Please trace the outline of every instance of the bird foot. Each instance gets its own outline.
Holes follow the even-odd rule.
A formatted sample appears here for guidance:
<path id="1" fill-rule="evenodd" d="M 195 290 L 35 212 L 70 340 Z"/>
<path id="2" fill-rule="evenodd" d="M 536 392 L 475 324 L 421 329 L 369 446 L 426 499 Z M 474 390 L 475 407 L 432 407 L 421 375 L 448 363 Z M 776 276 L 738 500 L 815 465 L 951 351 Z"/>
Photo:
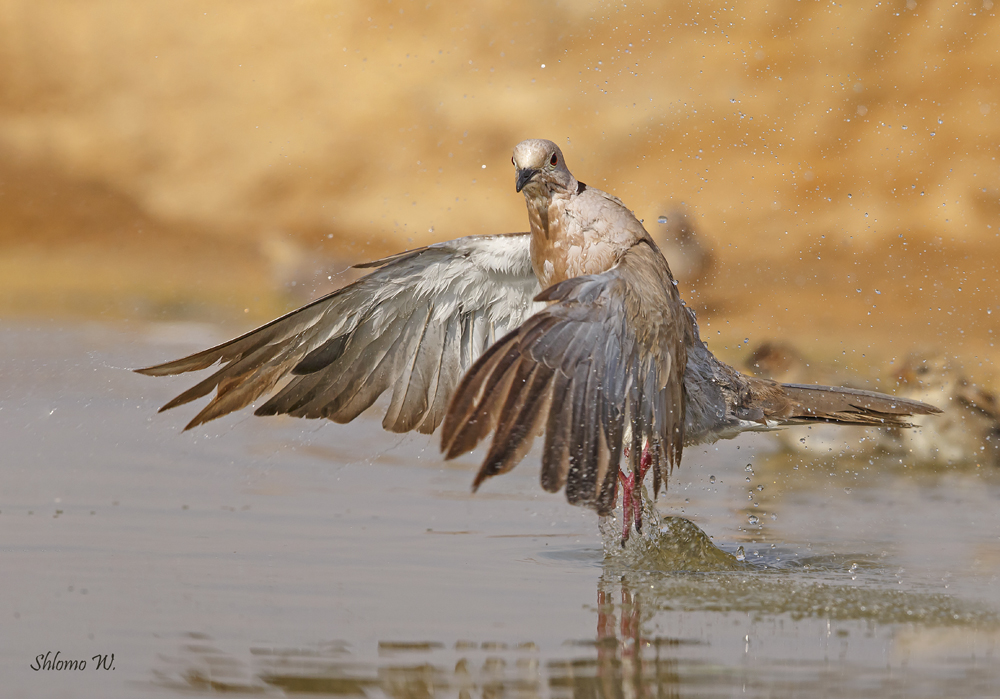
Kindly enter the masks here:
<path id="1" fill-rule="evenodd" d="M 640 460 L 638 478 L 634 472 L 627 475 L 619 468 L 618 480 L 622 487 L 623 495 L 623 520 L 622 545 L 624 547 L 630 535 L 633 524 L 637 533 L 641 533 L 642 525 L 642 500 L 640 490 L 643 481 L 652 461 L 647 445 L 644 444 L 642 455 Z"/>

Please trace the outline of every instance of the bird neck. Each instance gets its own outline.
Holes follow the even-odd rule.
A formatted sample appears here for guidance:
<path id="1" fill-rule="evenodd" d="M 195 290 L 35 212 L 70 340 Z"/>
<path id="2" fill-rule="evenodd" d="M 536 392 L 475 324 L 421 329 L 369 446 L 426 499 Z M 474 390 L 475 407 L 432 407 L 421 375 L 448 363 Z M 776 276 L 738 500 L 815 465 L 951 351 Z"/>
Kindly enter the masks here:
<path id="1" fill-rule="evenodd" d="M 525 192 L 525 196 L 531 235 L 531 257 L 533 269 L 542 287 L 545 288 L 566 278 L 567 273 L 562 246 L 564 213 L 570 195 L 563 192 Z"/>

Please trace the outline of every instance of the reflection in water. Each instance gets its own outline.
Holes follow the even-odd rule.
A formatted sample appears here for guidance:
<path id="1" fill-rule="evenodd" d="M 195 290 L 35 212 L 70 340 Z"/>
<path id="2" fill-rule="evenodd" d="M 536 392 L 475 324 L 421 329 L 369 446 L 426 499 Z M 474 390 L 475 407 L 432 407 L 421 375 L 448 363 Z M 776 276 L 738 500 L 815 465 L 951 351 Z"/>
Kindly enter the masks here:
<path id="1" fill-rule="evenodd" d="M 988 647 L 995 643 L 1000 627 L 996 611 L 943 594 L 900 589 L 899 580 L 876 559 L 830 555 L 790 560 L 773 552 L 752 565 L 716 548 L 696 525 L 679 518 L 669 518 L 641 539 L 646 545 L 606 557 L 596 592 L 596 605 L 583 612 L 594 616 L 595 638 L 565 641 L 561 647 L 544 649 L 531 642 L 379 642 L 375 657 L 340 640 L 305 648 L 251 648 L 246 662 L 214 646 L 206 636 L 193 634 L 182 644 L 179 656 L 155 672 L 155 685 L 180 691 L 394 697 L 398 699 L 524 697 L 571 697 L 575 699 L 638 699 L 787 686 L 803 693 L 838 687 L 858 695 L 878 696 L 870 682 L 886 670 L 885 652 L 897 632 L 916 645 L 949 630 L 986 637 Z M 958 662 L 948 658 L 951 674 L 938 672 L 923 678 L 911 672 L 902 688 L 948 680 L 950 689 L 991 681 L 993 660 L 977 665 L 975 655 Z M 750 654 L 762 633 L 759 629 L 777 628 L 768 640 L 777 647 L 772 657 Z M 830 649 L 836 649 L 841 669 L 831 674 Z M 663 552 L 652 555 L 648 546 L 658 535 Z M 801 644 L 795 639 L 820 637 L 826 641 Z"/>
<path id="2" fill-rule="evenodd" d="M 399 699 L 426 699 L 437 696 L 451 696 L 460 699 L 503 697 L 602 697 L 629 699 L 651 696 L 664 697 L 679 696 L 678 662 L 671 649 L 700 641 L 647 637 L 642 634 L 640 597 L 624 586 L 620 591 L 600 590 L 598 594 L 598 635 L 595 641 L 570 641 L 564 645 L 573 655 L 542 662 L 538 648 L 532 643 L 517 644 L 460 642 L 450 649 L 435 643 L 414 644 L 408 649 L 383 654 L 380 643 L 379 660 L 369 663 L 354 662 L 349 654 L 328 653 L 317 649 L 251 649 L 251 661 L 246 664 L 208 643 L 188 643 L 181 647 L 181 656 L 171 660 L 177 671 L 157 670 L 155 684 L 162 688 L 188 692 L 271 694 L 277 689 L 289 694 L 344 696 L 387 696 Z"/>
<path id="3" fill-rule="evenodd" d="M 532 643 L 514 643 L 459 641 L 450 648 L 435 642 L 379 642 L 377 661 L 360 662 L 351 654 L 346 643 L 337 642 L 314 648 L 280 649 L 251 648 L 249 663 L 239 661 L 207 643 L 189 643 L 182 646 L 180 657 L 170 660 L 176 671 L 157 671 L 155 685 L 180 691 L 219 692 L 267 694 L 279 689 L 288 694 L 347 696 L 383 695 L 403 699 L 423 699 L 434 696 L 491 697 L 513 694 L 527 697 L 542 696 L 545 683 L 540 667 L 538 648 Z"/>
<path id="4" fill-rule="evenodd" d="M 642 598 L 625 583 L 621 584 L 616 597 L 615 585 L 602 582 L 598 590 L 597 660 L 593 663 L 594 673 L 575 686 L 574 697 L 596 696 L 635 699 L 646 697 L 679 697 L 680 676 L 678 670 L 678 661 L 669 650 L 683 644 L 699 644 L 698 640 L 651 637 L 643 635 Z M 600 691 L 587 691 L 587 682 Z"/>

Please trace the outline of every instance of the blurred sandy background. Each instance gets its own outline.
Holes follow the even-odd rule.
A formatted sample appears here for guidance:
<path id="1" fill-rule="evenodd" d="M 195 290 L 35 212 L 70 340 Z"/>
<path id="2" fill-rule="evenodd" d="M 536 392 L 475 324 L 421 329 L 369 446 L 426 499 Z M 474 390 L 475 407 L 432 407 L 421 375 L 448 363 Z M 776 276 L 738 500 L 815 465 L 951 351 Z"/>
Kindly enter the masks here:
<path id="1" fill-rule="evenodd" d="M 619 195 L 653 230 L 659 217 L 682 205 L 715 254 L 713 271 L 685 289 L 717 351 L 734 353 L 738 344 L 784 334 L 815 354 L 893 358 L 917 344 L 942 346 L 972 358 L 992 358 L 1000 250 L 1000 90 L 997 86 L 1000 25 L 992 2 L 728 2 L 644 3 L 385 0 L 361 2 L 166 2 L 1 0 L 0 9 L 0 314 L 5 316 L 231 320 L 244 328 L 327 290 L 346 266 L 404 248 L 465 235 L 526 229 L 524 203 L 514 191 L 509 151 L 523 137 L 547 137 L 563 145 L 570 167 L 581 180 Z"/>

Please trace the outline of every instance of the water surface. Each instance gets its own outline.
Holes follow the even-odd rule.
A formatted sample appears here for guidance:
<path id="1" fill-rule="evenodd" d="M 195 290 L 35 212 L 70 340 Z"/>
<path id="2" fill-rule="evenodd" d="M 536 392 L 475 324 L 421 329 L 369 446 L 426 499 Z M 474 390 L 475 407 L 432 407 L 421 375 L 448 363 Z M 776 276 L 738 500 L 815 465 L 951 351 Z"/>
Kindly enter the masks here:
<path id="1" fill-rule="evenodd" d="M 689 449 L 658 505 L 665 521 L 664 556 L 606 555 L 595 515 L 537 487 L 537 455 L 470 495 L 477 454 L 444 464 L 433 436 L 386 434 L 374 414 L 346 426 L 242 413 L 182 434 L 191 410 L 155 411 L 190 383 L 189 379 L 155 380 L 125 370 L 181 355 L 224 337 L 200 325 L 8 324 L 0 332 L 6 361 L 0 366 L 0 430 L 5 451 L 0 479 L 1 666 L 8 697 L 162 696 L 216 693 L 418 697 L 861 696 L 993 696 L 1000 693 L 1000 585 L 1000 474 L 972 465 L 933 470 L 890 459 L 795 458 L 778 453 L 766 435 Z M 37 655 L 59 651 L 61 659 L 87 659 L 86 671 L 33 670 Z M 94 669 L 93 657 L 112 655 L 114 670 Z M 717 560 L 696 551 L 711 543 L 727 554 Z"/>

